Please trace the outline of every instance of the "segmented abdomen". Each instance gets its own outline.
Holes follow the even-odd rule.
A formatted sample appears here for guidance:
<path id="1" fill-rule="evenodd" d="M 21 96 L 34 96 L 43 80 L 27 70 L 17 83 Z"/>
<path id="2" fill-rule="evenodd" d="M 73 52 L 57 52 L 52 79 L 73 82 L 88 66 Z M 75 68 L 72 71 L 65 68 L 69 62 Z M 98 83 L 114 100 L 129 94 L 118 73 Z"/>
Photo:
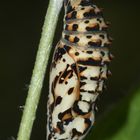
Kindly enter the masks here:
<path id="1" fill-rule="evenodd" d="M 108 27 L 103 18 L 101 10 L 89 0 L 66 0 L 65 5 L 66 13 L 64 23 L 64 29 L 62 33 L 62 38 L 57 45 L 55 50 L 51 68 L 50 81 L 50 87 L 48 105 L 48 111 L 47 134 L 47 140 L 79 140 L 83 139 L 92 126 L 94 122 L 94 111 L 95 101 L 99 94 L 102 92 L 104 83 L 107 78 L 109 72 L 108 69 L 108 65 L 111 60 L 112 56 L 110 53 L 109 48 L 111 44 L 111 40 L 107 33 L 107 27 Z"/>

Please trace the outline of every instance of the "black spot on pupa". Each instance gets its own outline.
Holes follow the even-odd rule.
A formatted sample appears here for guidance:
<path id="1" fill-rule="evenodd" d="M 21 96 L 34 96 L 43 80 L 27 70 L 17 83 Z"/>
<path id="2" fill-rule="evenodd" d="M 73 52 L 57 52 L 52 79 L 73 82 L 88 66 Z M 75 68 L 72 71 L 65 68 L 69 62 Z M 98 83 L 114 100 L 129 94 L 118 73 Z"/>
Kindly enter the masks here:
<path id="1" fill-rule="evenodd" d="M 58 96 L 56 100 L 55 105 L 56 106 L 60 104 L 62 100 L 62 97 Z"/>
<path id="2" fill-rule="evenodd" d="M 73 11 L 72 14 L 71 18 L 73 19 L 76 18 L 77 12 L 78 11 Z"/>
<path id="3" fill-rule="evenodd" d="M 53 135 L 49 134 L 48 139 L 49 140 L 51 140 L 52 136 Z"/>
<path id="4" fill-rule="evenodd" d="M 88 39 L 93 38 L 91 37 L 93 36 L 90 35 L 86 36 Z"/>
<path id="5" fill-rule="evenodd" d="M 96 26 L 90 27 L 86 27 L 86 30 L 89 31 L 98 31 L 99 29 L 99 25 L 97 24 Z"/>
<path id="6" fill-rule="evenodd" d="M 67 14 L 73 11 L 74 10 L 71 5 L 68 5 L 67 8 L 66 14 L 67 12 Z"/>
<path id="7" fill-rule="evenodd" d="M 70 46 L 64 45 L 64 48 L 68 53 L 71 48 Z"/>
<path id="8" fill-rule="evenodd" d="M 90 42 L 92 41 L 88 42 L 88 45 L 92 46 L 96 46 L 96 43 L 94 42 Z"/>
<path id="9" fill-rule="evenodd" d="M 87 78 L 88 77 L 82 76 L 80 76 L 80 80 L 86 80 Z"/>
<path id="10" fill-rule="evenodd" d="M 77 31 L 78 27 L 78 25 L 77 24 L 73 24 L 72 29 L 73 27 L 73 31 Z"/>
<path id="11" fill-rule="evenodd" d="M 77 14 L 77 11 L 72 11 L 74 12 L 70 13 L 69 12 L 70 16 L 66 15 L 65 20 L 75 19 Z"/>
<path id="12" fill-rule="evenodd" d="M 72 131 L 72 140 L 75 136 L 79 136 L 83 134 L 82 133 L 77 131 L 76 128 L 73 128 Z"/>
<path id="13" fill-rule="evenodd" d="M 79 100 L 82 100 L 82 95 L 80 95 Z"/>
<path id="14" fill-rule="evenodd" d="M 73 72 L 74 71 L 70 70 L 70 75 L 68 77 L 69 79 L 72 78 L 73 74 Z"/>
<path id="15" fill-rule="evenodd" d="M 99 35 L 103 40 L 105 37 L 102 33 L 101 35 Z"/>
<path id="16" fill-rule="evenodd" d="M 80 92 L 87 92 L 87 90 L 81 89 L 80 88 Z"/>
<path id="17" fill-rule="evenodd" d="M 65 30 L 68 30 L 68 25 L 66 23 Z"/>
<path id="18" fill-rule="evenodd" d="M 68 70 L 69 66 L 69 64 L 67 64 L 67 66 L 64 71 L 60 78 L 59 79 L 59 83 L 63 83 L 64 82 L 66 77 L 68 76 L 69 80 L 73 75 L 73 71 L 72 70 Z"/>
<path id="19" fill-rule="evenodd" d="M 58 115 L 58 117 L 61 121 L 62 119 L 63 118 L 65 114 L 71 114 L 71 108 L 63 112 L 60 112 Z"/>
<path id="20" fill-rule="evenodd" d="M 75 55 L 78 56 L 79 54 L 79 52 L 75 52 Z"/>
<path id="21" fill-rule="evenodd" d="M 93 94 L 96 92 L 92 90 L 90 90 L 86 92 L 89 92 L 87 93 Z"/>
<path id="22" fill-rule="evenodd" d="M 54 102 L 50 105 L 49 110 L 50 108 L 50 112 L 53 112 L 54 108 Z"/>
<path id="23" fill-rule="evenodd" d="M 87 82 L 80 82 L 80 87 L 84 86 L 86 83 Z"/>
<path id="24" fill-rule="evenodd" d="M 75 43 L 79 42 L 79 38 L 77 37 L 74 38 L 74 43 Z"/>
<path id="25" fill-rule="evenodd" d="M 60 130 L 60 134 L 62 134 L 66 131 L 64 131 L 63 123 L 61 122 L 57 122 L 57 126 Z"/>
<path id="26" fill-rule="evenodd" d="M 103 57 L 105 54 L 105 52 L 103 51 L 99 52 L 102 54 Z"/>
<path id="27" fill-rule="evenodd" d="M 100 47 L 101 45 L 101 41 L 97 42 L 93 42 L 91 41 L 87 43 L 89 44 L 88 45 L 95 47 Z"/>
<path id="28" fill-rule="evenodd" d="M 72 123 L 72 120 L 74 119 L 71 118 L 67 119 L 63 122 L 65 122 L 65 125 L 68 125 L 71 121 Z"/>
<path id="29" fill-rule="evenodd" d="M 86 51 L 86 53 L 91 54 L 94 52 L 92 51 Z"/>
<path id="30" fill-rule="evenodd" d="M 90 80 L 97 81 L 99 80 L 99 77 L 90 77 Z"/>
<path id="31" fill-rule="evenodd" d="M 81 10 L 84 10 L 86 8 L 82 7 Z"/>
<path id="32" fill-rule="evenodd" d="M 88 12 L 86 12 L 83 14 L 85 18 L 87 18 L 95 16 L 96 14 L 94 10 L 95 9 L 92 9 Z"/>
<path id="33" fill-rule="evenodd" d="M 62 119 L 65 114 L 60 112 L 58 115 L 58 117 L 61 121 Z"/>
<path id="34" fill-rule="evenodd" d="M 67 52 L 62 48 L 58 48 L 57 51 L 54 56 L 54 61 L 56 62 L 62 58 L 62 56 Z"/>
<path id="35" fill-rule="evenodd" d="M 85 24 L 89 23 L 89 20 L 87 20 L 83 23 L 87 23 Z"/>
<path id="36" fill-rule="evenodd" d="M 97 21 L 101 23 L 102 23 L 102 20 L 99 18 L 97 18 Z"/>
<path id="37" fill-rule="evenodd" d="M 87 69 L 87 67 L 82 66 L 78 66 L 80 73 Z"/>
<path id="38" fill-rule="evenodd" d="M 52 126 L 51 125 L 52 121 L 52 117 L 49 117 L 49 121 L 48 123 L 49 125 L 49 129 L 51 133 L 52 130 Z M 49 139 L 50 138 L 53 136 L 49 135 Z"/>
<path id="39" fill-rule="evenodd" d="M 63 63 L 64 62 L 67 60 L 63 59 Z"/>
<path id="40" fill-rule="evenodd" d="M 92 123 L 90 119 L 89 118 L 85 118 L 85 122 L 88 126 L 85 130 L 83 134 L 87 134 L 86 133 L 91 126 L 91 122 Z"/>
<path id="41" fill-rule="evenodd" d="M 77 68 L 75 63 L 74 62 L 71 66 L 72 70 L 77 74 L 75 75 L 78 75 Z"/>
<path id="42" fill-rule="evenodd" d="M 70 88 L 68 91 L 68 95 L 69 95 L 73 92 L 74 88 L 75 87 Z"/>
<path id="43" fill-rule="evenodd" d="M 58 81 L 59 76 L 56 76 L 53 83 L 52 88 L 55 88 Z"/>
<path id="44" fill-rule="evenodd" d="M 90 126 L 91 126 L 91 122 L 90 119 L 86 118 L 85 119 L 85 123 L 86 123 Z"/>
<path id="45" fill-rule="evenodd" d="M 69 40 L 69 35 L 65 35 L 64 38 L 67 40 Z"/>
<path id="46" fill-rule="evenodd" d="M 78 102 L 79 104 L 79 101 L 75 101 L 74 105 L 73 106 L 73 111 L 77 113 L 79 115 L 84 115 L 90 112 L 91 108 L 90 106 L 89 109 L 87 112 L 83 112 L 80 108 Z M 84 102 L 83 100 L 82 102 Z"/>
<path id="47" fill-rule="evenodd" d="M 96 66 L 102 66 L 101 60 L 95 60 L 91 58 L 87 59 L 89 60 L 80 60 L 76 62 L 83 65 Z"/>

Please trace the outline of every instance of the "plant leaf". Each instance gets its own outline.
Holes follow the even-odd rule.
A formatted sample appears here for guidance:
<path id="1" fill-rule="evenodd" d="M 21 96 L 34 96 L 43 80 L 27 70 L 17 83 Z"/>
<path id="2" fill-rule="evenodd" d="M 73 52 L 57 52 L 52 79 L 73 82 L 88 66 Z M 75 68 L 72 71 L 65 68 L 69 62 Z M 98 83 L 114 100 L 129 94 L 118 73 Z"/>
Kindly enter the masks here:
<path id="1" fill-rule="evenodd" d="M 104 118 L 98 122 L 96 124 L 91 133 L 87 136 L 86 140 L 139 140 L 140 138 L 140 90 L 135 91 L 137 92 L 133 92 L 124 98 L 112 111 L 104 116 Z"/>

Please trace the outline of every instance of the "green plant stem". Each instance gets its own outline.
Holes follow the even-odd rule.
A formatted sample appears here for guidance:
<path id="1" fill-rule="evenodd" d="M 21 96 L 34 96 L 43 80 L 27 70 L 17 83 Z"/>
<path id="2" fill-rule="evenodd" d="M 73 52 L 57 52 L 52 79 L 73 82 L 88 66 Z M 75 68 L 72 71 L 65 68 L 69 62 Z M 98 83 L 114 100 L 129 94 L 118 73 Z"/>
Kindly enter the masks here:
<path id="1" fill-rule="evenodd" d="M 17 140 L 29 140 L 30 138 L 32 128 L 34 120 L 35 120 L 36 111 L 40 97 L 40 95 L 43 83 L 45 73 L 47 64 L 48 62 L 50 51 L 55 30 L 58 19 L 59 14 L 62 6 L 63 0 L 50 0 L 49 6 L 47 12 L 44 23 L 42 31 L 41 39 L 40 41 L 38 50 L 35 64 L 32 76 L 31 81 L 29 88 L 28 94 L 25 105 L 21 122 L 18 134 Z"/>

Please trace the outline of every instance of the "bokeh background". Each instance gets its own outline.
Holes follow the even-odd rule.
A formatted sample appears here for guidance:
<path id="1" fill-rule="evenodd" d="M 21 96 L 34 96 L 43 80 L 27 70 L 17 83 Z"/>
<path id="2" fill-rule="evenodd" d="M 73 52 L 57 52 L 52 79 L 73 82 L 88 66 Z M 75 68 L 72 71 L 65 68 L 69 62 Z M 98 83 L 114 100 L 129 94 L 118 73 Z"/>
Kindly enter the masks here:
<path id="1" fill-rule="evenodd" d="M 139 0 L 99 0 L 95 0 L 99 7 L 103 7 L 106 20 L 108 20 L 112 23 L 109 31 L 114 40 L 112 48 L 112 51 L 115 57 L 110 66 L 110 68 L 113 74 L 109 79 L 107 86 L 107 90 L 100 97 L 97 104 L 99 109 L 96 115 L 96 124 L 86 139 L 87 140 L 140 140 L 140 73 L 140 64 L 139 60 L 140 50 L 139 40 L 140 36 L 139 34 L 140 30 L 139 26 L 140 24 L 140 13 Z M 11 1 L 2 1 L 0 5 L 0 78 L 0 140 L 11 140 L 17 136 L 18 129 L 22 113 L 22 106 L 24 105 L 33 68 L 41 32 L 42 27 L 48 4 L 48 0 L 33 1 L 33 0 L 15 0 Z M 48 90 L 48 72 L 47 72 L 39 105 L 37 112 L 37 116 L 34 124 L 32 133 L 31 140 L 45 140 L 46 130 L 46 105 Z M 60 37 L 63 21 L 63 12 L 62 10 L 56 31 L 53 48 Z"/>

